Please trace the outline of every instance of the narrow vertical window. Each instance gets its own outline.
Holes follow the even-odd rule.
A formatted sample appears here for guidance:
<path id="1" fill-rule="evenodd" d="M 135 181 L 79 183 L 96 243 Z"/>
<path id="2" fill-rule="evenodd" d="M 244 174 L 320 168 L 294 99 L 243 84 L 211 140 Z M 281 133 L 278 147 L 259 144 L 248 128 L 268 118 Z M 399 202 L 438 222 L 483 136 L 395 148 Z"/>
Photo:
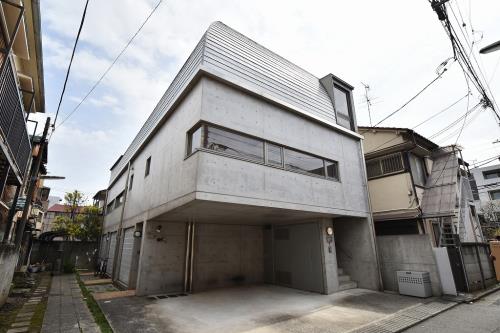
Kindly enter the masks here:
<path id="1" fill-rule="evenodd" d="M 332 179 L 339 180 L 338 163 L 334 161 L 326 160 L 325 161 L 326 173 L 327 177 Z"/>
<path id="2" fill-rule="evenodd" d="M 279 146 L 274 144 L 268 143 L 266 144 L 267 154 L 267 159 L 266 164 L 282 167 L 283 165 L 283 161 L 282 148 Z"/>
<path id="3" fill-rule="evenodd" d="M 201 147 L 202 133 L 202 125 L 195 130 L 188 134 L 188 144 L 187 155 L 194 153 L 197 149 Z"/>
<path id="4" fill-rule="evenodd" d="M 149 156 L 146 162 L 145 175 L 146 178 L 150 173 L 151 159 L 151 155 L 150 158 Z"/>
<path id="5" fill-rule="evenodd" d="M 334 100 L 337 122 L 337 124 L 344 127 L 352 130 L 351 112 L 351 108 L 349 98 L 350 97 L 349 92 L 335 85 L 334 88 Z"/>
<path id="6" fill-rule="evenodd" d="M 134 177 L 133 173 L 130 177 L 129 184 L 129 191 L 131 191 L 133 187 L 133 181 Z"/>

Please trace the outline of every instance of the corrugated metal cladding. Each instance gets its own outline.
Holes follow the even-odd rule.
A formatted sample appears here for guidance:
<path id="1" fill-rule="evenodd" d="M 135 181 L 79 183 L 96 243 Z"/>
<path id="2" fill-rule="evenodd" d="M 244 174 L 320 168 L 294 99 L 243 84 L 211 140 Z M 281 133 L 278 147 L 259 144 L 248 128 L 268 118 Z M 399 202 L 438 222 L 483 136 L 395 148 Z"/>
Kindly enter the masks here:
<path id="1" fill-rule="evenodd" d="M 215 22 L 209 28 L 167 90 L 125 153 L 123 157 L 111 172 L 111 181 L 114 181 L 118 174 L 123 170 L 130 159 L 135 154 L 164 116 L 167 115 L 176 100 L 202 65 L 209 71 L 219 73 L 236 85 L 240 84 L 258 93 L 264 93 L 307 114 L 311 114 L 330 123 L 335 123 L 336 119 L 334 109 L 331 100 L 318 78 L 227 26 L 220 22 Z"/>
<path id="2" fill-rule="evenodd" d="M 131 228 L 125 229 L 122 250 L 121 259 L 118 278 L 124 285 L 128 286 L 129 282 L 132 261 L 133 253 L 134 239 L 133 235 L 136 228 L 132 227 Z"/>
<path id="3" fill-rule="evenodd" d="M 110 246 L 108 252 L 108 259 L 106 269 L 106 273 L 111 276 L 113 269 L 114 258 L 116 247 L 117 236 L 117 232 L 113 232 L 110 236 L 110 243 L 109 241 Z"/>

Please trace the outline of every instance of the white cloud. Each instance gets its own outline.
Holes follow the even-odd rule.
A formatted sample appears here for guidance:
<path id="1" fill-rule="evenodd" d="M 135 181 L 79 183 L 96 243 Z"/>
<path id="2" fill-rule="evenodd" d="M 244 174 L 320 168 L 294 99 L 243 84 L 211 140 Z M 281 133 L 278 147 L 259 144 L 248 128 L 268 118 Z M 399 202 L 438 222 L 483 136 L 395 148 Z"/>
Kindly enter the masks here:
<path id="1" fill-rule="evenodd" d="M 319 77 L 331 72 L 356 86 L 355 95 L 359 124 L 368 124 L 367 108 L 361 103 L 364 91 L 360 82 L 368 82 L 371 87 L 370 95 L 377 98 L 372 108 L 372 118 L 376 121 L 398 108 L 435 76 L 434 70 L 443 60 L 452 55 L 450 43 L 436 15 L 426 1 L 401 2 L 396 0 L 384 1 L 264 1 L 199 0 L 195 3 L 190 1 L 164 1 L 141 33 L 90 98 L 67 124 L 76 135 L 55 134 L 68 140 L 86 140 L 100 146 L 103 157 L 95 158 L 94 177 L 103 182 L 108 179 L 108 168 L 128 145 L 196 44 L 211 22 L 220 20 Z M 69 85 L 80 88 L 71 95 L 83 96 L 129 39 L 157 1 L 114 0 L 90 3 L 80 45 L 79 44 Z M 46 77 L 66 68 L 83 7 L 82 2 L 46 0 L 42 4 Z M 465 94 L 465 81 L 456 63 L 434 86 L 383 125 L 389 126 L 410 127 L 450 104 Z M 500 133 L 490 112 L 483 112 L 462 133 L 460 142 L 465 146 L 465 158 L 485 159 L 496 152 L 491 143 Z M 472 14 L 474 29 L 484 31 L 484 40 L 477 47 L 483 46 L 500 37 L 500 27 L 493 13 L 500 10 L 498 1 L 486 0 L 478 4 L 473 3 Z M 463 102 L 417 130 L 424 135 L 429 135 L 443 127 L 465 111 L 467 102 Z M 71 159 L 56 160 L 48 166 L 72 174 L 72 165 L 88 159 L 84 154 L 85 150 Z M 500 53 L 495 55 L 479 56 L 489 78 Z M 497 93 L 500 87 L 500 72 L 491 83 L 492 92 Z M 62 138 L 53 141 L 54 150 L 67 145 Z M 462 11 L 468 13 L 469 2 L 459 0 Z M 96 120 L 91 122 L 80 120 L 91 116 Z M 108 144 L 96 143 L 96 139 L 101 139 Z M 90 137 L 83 135 L 91 127 Z M 99 128 L 108 134 L 97 134 Z M 454 143 L 455 137 L 444 143 Z M 471 105 L 478 101 L 474 98 Z"/>

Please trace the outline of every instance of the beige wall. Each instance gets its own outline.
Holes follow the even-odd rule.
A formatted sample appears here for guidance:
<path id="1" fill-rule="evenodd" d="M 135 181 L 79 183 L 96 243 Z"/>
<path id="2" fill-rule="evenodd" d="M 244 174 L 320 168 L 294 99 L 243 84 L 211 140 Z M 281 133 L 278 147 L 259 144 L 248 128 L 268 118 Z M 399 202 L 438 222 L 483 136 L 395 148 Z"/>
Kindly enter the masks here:
<path id="1" fill-rule="evenodd" d="M 413 189 L 411 179 L 411 175 L 408 173 L 403 173 L 395 175 L 369 180 L 368 185 L 371 200 L 372 210 L 374 212 L 378 212 L 413 208 L 417 208 L 417 203 Z"/>
<path id="2" fill-rule="evenodd" d="M 367 154 L 379 150 L 386 148 L 395 146 L 404 143 L 405 141 L 402 136 L 397 134 L 393 131 L 376 131 L 378 132 L 370 131 L 360 133 L 366 138 L 363 141 L 364 154 Z"/>

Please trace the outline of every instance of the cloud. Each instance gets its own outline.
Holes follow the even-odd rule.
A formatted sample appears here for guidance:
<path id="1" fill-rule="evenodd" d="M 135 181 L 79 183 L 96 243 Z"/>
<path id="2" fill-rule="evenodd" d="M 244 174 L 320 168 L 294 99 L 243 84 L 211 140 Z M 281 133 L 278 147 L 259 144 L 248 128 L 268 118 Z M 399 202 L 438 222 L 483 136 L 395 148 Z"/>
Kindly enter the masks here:
<path id="1" fill-rule="evenodd" d="M 405 2 L 403 7 L 398 0 L 380 2 L 372 1 L 263 1 L 200 0 L 195 2 L 187 1 L 164 1 L 138 36 L 93 94 L 59 131 L 67 132 L 55 134 L 51 149 L 56 152 L 48 167 L 72 175 L 76 165 L 86 164 L 90 155 L 94 164 L 92 178 L 102 184 L 107 183 L 109 166 L 125 150 L 211 22 L 220 20 L 319 77 L 331 72 L 354 85 L 357 117 L 360 124 L 369 124 L 367 106 L 362 104 L 364 90 L 360 82 L 371 84 L 370 95 L 376 99 L 371 111 L 374 123 L 399 107 L 435 77 L 435 68 L 453 53 L 445 32 L 427 1 Z M 68 96 L 83 96 L 108 66 L 152 9 L 156 1 L 112 0 L 90 3 L 68 86 Z M 61 86 L 56 84 L 66 69 L 83 8 L 83 2 L 46 0 L 42 4 L 44 60 L 46 78 L 59 78 L 47 82 L 47 109 L 54 111 Z M 455 64 L 440 80 L 403 110 L 382 125 L 388 126 L 411 127 L 454 102 L 466 93 L 466 85 L 459 67 Z M 479 113 L 476 120 L 464 129 L 460 141 L 465 147 L 464 156 L 471 159 L 486 158 L 495 152 L 491 143 L 500 135 L 497 124 L 489 111 Z M 466 27 L 483 31 L 485 38 L 476 47 L 484 46 L 500 36 L 500 27 L 493 13 L 500 10 L 500 2 L 492 0 L 486 0 L 479 5 L 472 4 L 472 23 L 466 19 Z M 418 129 L 421 134 L 429 136 L 466 111 L 467 103 L 463 101 L 442 115 Z M 477 56 L 489 78 L 494 69 L 499 53 L 495 56 Z M 75 105 L 75 98 L 66 97 L 61 114 L 66 115 Z M 490 84 L 494 94 L 500 89 L 500 73 Z M 82 150 L 78 155 L 68 150 L 73 139 Z M 468 13 L 469 2 L 458 0 L 466 18 Z M 86 145 L 98 146 L 97 154 Z M 469 104 L 477 103 L 477 93 Z M 454 143 L 456 136 L 443 143 Z"/>

